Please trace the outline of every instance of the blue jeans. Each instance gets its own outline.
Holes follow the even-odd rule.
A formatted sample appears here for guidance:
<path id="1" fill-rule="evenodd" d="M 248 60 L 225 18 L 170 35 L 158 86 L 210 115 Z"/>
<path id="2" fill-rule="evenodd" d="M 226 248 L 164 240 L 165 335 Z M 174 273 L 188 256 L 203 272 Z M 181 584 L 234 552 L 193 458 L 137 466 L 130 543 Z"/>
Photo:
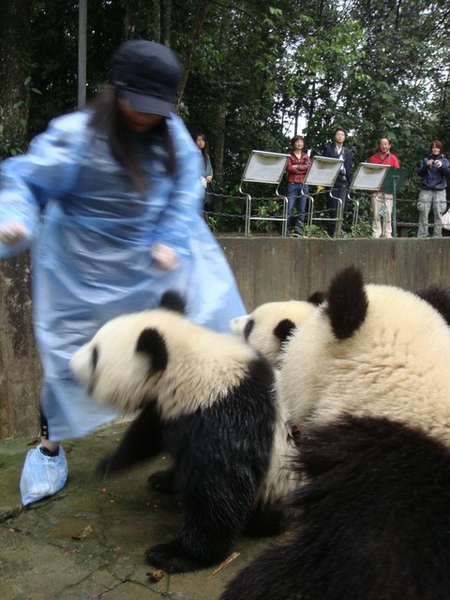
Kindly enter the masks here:
<path id="1" fill-rule="evenodd" d="M 295 223 L 295 227 L 302 230 L 305 221 L 307 205 L 308 186 L 301 183 L 292 183 L 288 182 L 288 208 L 287 212 L 288 216 L 288 223 L 293 216 L 294 208 L 297 207 L 297 217 Z"/>

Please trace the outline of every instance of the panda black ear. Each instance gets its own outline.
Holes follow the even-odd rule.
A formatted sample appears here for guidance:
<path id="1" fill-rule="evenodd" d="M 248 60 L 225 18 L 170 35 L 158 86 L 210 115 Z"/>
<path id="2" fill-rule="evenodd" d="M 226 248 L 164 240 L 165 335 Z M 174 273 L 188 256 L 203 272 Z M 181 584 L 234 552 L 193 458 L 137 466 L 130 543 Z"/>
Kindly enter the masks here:
<path id="1" fill-rule="evenodd" d="M 428 302 L 433 308 L 439 312 L 449 326 L 450 326 L 450 290 L 446 289 L 442 289 L 436 286 L 431 286 L 416 293 L 418 296 Z"/>
<path id="2" fill-rule="evenodd" d="M 316 291 L 307 298 L 307 302 L 308 302 L 316 306 L 318 306 L 324 302 L 326 298 L 326 297 L 325 293 L 320 291 Z"/>
<path id="3" fill-rule="evenodd" d="M 138 339 L 136 346 L 136 352 L 138 353 L 145 354 L 149 359 L 149 375 L 150 375 L 157 371 L 162 371 L 166 369 L 168 362 L 168 354 L 166 345 L 163 337 L 155 328 L 147 328 L 142 331 Z"/>
<path id="4" fill-rule="evenodd" d="M 182 296 L 177 292 L 173 290 L 165 292 L 161 299 L 160 304 L 160 308 L 164 308 L 172 311 L 180 313 L 184 315 L 186 310 L 186 303 Z"/>
<path id="5" fill-rule="evenodd" d="M 328 304 L 326 308 L 326 313 L 328 314 L 333 332 L 336 338 L 343 340 L 351 337 L 364 321 L 367 313 L 368 305 L 368 300 L 361 271 L 355 267 L 349 267 L 339 273 L 332 282 L 327 296 Z"/>
<path id="6" fill-rule="evenodd" d="M 293 321 L 289 319 L 284 319 L 279 322 L 273 331 L 275 337 L 282 341 L 282 342 L 286 340 L 291 333 L 296 327 Z"/>

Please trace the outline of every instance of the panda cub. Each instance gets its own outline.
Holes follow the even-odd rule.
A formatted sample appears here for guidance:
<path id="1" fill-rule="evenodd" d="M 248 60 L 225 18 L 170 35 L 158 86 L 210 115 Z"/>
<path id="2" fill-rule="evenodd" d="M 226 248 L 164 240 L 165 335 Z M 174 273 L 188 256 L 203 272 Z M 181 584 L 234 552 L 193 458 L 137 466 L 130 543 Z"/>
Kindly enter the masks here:
<path id="1" fill-rule="evenodd" d="M 267 357 L 274 367 L 280 367 L 281 353 L 285 343 L 296 328 L 313 312 L 316 307 L 324 301 L 324 294 L 317 292 L 304 301 L 293 300 L 263 303 L 249 314 L 234 318 L 230 322 L 230 328 L 233 333 L 242 337 L 251 345 Z"/>
<path id="2" fill-rule="evenodd" d="M 327 300 L 296 332 L 288 344 L 280 374 L 280 402 L 285 401 L 301 426 L 296 470 L 305 484 L 293 493 L 293 503 L 299 511 L 297 532 L 290 543 L 266 551 L 246 567 L 227 586 L 221 599 L 272 600 L 449 600 L 450 592 L 450 398 L 447 376 L 450 366 L 450 296 L 447 290 L 425 290 L 417 294 L 391 286 L 365 285 L 360 271 L 351 267 L 336 275 L 326 295 Z"/>
<path id="3" fill-rule="evenodd" d="M 90 341 L 76 352 L 70 363 L 75 377 L 86 386 L 93 397 L 122 412 L 132 413 L 141 409 L 114 454 L 103 460 L 98 469 L 100 475 L 113 475 L 166 449 L 173 458 L 173 467 L 150 476 L 150 483 L 162 491 L 180 493 L 183 509 L 180 527 L 173 541 L 151 547 L 145 553 L 149 563 L 170 573 L 185 572 L 208 566 L 226 558 L 243 532 L 267 534 L 280 532 L 285 517 L 280 498 L 296 486 L 294 474 L 287 468 L 280 477 L 279 465 L 285 463 L 293 449 L 287 438 L 284 414 L 278 407 L 274 391 L 274 372 L 269 362 L 256 351 L 235 336 L 217 333 L 191 322 L 180 313 L 183 302 L 177 294 L 167 293 L 158 309 L 121 316 L 105 324 Z"/>

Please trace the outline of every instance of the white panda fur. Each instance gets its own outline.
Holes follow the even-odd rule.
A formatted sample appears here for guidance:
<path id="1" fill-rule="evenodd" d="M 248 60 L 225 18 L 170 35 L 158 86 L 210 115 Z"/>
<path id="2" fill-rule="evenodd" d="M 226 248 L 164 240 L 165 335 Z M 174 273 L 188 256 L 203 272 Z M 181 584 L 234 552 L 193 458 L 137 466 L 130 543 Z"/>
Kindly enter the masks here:
<path id="1" fill-rule="evenodd" d="M 148 391 L 157 399 L 163 416 L 167 420 L 212 404 L 225 395 L 246 376 L 248 362 L 256 357 L 253 351 L 230 335 L 217 333 L 192 323 L 178 314 L 164 309 L 156 309 L 139 313 L 122 315 L 106 323 L 93 339 L 76 353 L 72 360 L 72 367 L 81 381 L 88 382 L 90 377 L 90 356 L 93 348 L 100 340 L 102 351 L 102 367 L 101 384 L 97 385 L 97 376 L 92 377 L 93 391 L 97 399 L 118 410 L 132 413 L 139 408 Z M 148 357 L 136 353 L 136 343 L 143 329 L 152 327 L 165 333 L 164 342 L 170 356 L 178 355 L 169 373 L 163 373 L 158 369 L 146 379 L 142 380 L 142 372 L 147 370 Z"/>
<path id="2" fill-rule="evenodd" d="M 87 387 L 93 397 L 123 412 L 132 413 L 141 408 L 141 412 L 131 425 L 115 454 L 101 462 L 98 469 L 99 475 L 114 474 L 165 449 L 173 452 L 174 468 L 150 476 L 150 483 L 162 491 L 175 491 L 181 494 L 185 504 L 183 521 L 174 542 L 149 548 L 145 556 L 151 564 L 172 573 L 194 570 L 222 560 L 231 552 L 237 539 L 245 531 L 261 535 L 276 533 L 285 525 L 288 514 L 281 503 L 284 496 L 298 485 L 295 473 L 287 467 L 294 454 L 294 446 L 288 435 L 284 410 L 277 404 L 274 388 L 274 371 L 267 360 L 242 340 L 231 335 L 217 333 L 195 324 L 170 308 L 171 300 L 163 299 L 166 307 L 118 317 L 104 325 L 90 341 L 76 352 L 70 363 L 76 378 Z"/>
<path id="3" fill-rule="evenodd" d="M 450 295 L 448 290 L 414 293 L 394 287 L 364 284 L 361 273 L 351 266 L 337 275 L 326 294 L 327 302 L 300 326 L 288 344 L 281 369 L 279 386 L 281 398 L 301 425 L 296 471 L 304 483 L 293 493 L 292 502 L 299 512 L 297 531 L 290 542 L 266 551 L 247 566 L 226 587 L 221 599 L 272 600 L 398 600 L 448 600 L 450 593 L 450 399 L 446 374 L 450 368 Z"/>
<path id="4" fill-rule="evenodd" d="M 311 418 L 318 424 L 330 422 L 345 411 L 357 416 L 375 415 L 388 417 L 417 427 L 450 445 L 450 406 L 447 380 L 442 375 L 450 366 L 450 331 L 441 315 L 429 304 L 412 292 L 391 286 L 369 284 L 364 287 L 369 303 L 363 326 L 346 339 L 338 340 L 326 315 L 328 309 L 326 304 L 317 310 L 293 335 L 283 360 L 279 383 L 279 393 L 289 415 L 300 424 Z"/>
<path id="5" fill-rule="evenodd" d="M 249 314 L 234 318 L 230 322 L 230 328 L 233 333 L 244 338 L 248 343 L 267 357 L 273 366 L 278 367 L 282 348 L 285 343 L 295 329 L 299 325 L 313 312 L 315 308 L 323 299 L 320 294 L 316 294 L 305 301 L 295 300 L 271 302 L 265 303 L 259 306 Z"/>

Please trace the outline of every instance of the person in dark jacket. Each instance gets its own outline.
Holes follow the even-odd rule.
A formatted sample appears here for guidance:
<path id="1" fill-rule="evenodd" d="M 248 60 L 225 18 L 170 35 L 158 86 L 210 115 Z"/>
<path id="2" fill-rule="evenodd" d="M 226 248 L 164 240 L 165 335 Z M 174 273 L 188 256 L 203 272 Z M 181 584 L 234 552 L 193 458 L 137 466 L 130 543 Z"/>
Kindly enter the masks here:
<path id="1" fill-rule="evenodd" d="M 416 172 L 421 178 L 421 188 L 417 204 L 419 215 L 419 225 L 417 237 L 422 238 L 428 237 L 429 233 L 428 217 L 431 207 L 433 207 L 434 224 L 433 237 L 442 237 L 442 216 L 446 210 L 446 195 L 447 179 L 450 175 L 450 164 L 444 153 L 444 147 L 441 141 L 435 140 L 431 144 L 431 151 L 429 155 L 422 160 Z"/>
<path id="2" fill-rule="evenodd" d="M 335 129 L 331 144 L 325 148 L 322 155 L 326 157 L 335 158 L 342 158 L 343 162 L 334 186 L 327 196 L 327 203 L 328 215 L 330 219 L 336 219 L 337 215 L 338 201 L 336 198 L 340 198 L 343 204 L 343 217 L 342 228 L 345 232 L 347 228 L 348 206 L 349 199 L 348 194 L 352 178 L 352 168 L 353 156 L 352 151 L 344 147 L 346 136 L 345 130 L 339 127 Z M 334 235 L 336 227 L 336 221 L 327 221 L 327 231 L 330 236 Z"/>

